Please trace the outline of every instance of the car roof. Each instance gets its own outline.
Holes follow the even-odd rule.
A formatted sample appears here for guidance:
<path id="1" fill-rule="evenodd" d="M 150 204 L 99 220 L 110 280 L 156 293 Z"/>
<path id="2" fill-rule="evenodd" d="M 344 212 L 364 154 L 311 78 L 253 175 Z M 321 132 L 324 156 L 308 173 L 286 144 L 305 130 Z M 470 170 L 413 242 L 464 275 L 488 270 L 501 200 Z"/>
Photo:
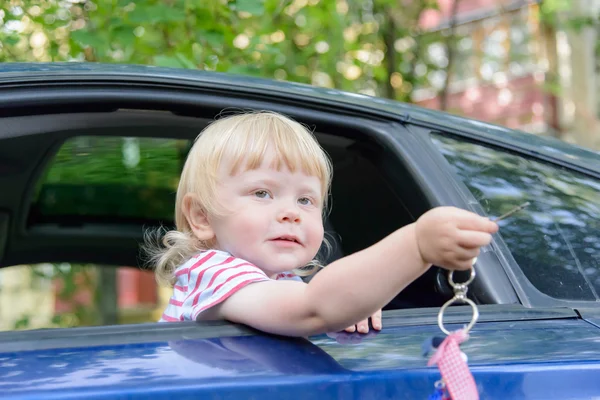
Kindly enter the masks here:
<path id="1" fill-rule="evenodd" d="M 238 93 L 267 93 L 274 97 L 281 96 L 299 98 L 318 103 L 339 106 L 382 117 L 392 118 L 433 129 L 455 132 L 490 143 L 526 150 L 533 155 L 541 155 L 600 172 L 600 153 L 552 138 L 539 136 L 508 128 L 392 100 L 297 83 L 207 71 L 124 64 L 80 63 L 0 63 L 0 88 L 56 83 L 79 83 L 103 81 L 107 82 L 138 83 L 144 82 L 185 85 L 190 87 L 227 89 Z"/>

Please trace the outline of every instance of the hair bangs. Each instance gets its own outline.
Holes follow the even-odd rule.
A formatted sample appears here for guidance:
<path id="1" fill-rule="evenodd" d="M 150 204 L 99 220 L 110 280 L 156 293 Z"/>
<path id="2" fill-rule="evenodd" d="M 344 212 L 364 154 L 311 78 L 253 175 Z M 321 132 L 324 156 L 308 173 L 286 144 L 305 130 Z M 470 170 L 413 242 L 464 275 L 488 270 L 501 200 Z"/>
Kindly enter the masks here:
<path id="1" fill-rule="evenodd" d="M 226 154 L 222 155 L 227 159 L 232 160 L 230 173 L 235 174 L 245 170 L 251 170 L 259 168 L 264 161 L 267 152 L 271 149 L 276 154 L 273 163 L 270 167 L 279 170 L 285 167 L 292 172 L 301 171 L 308 175 L 317 177 L 322 183 L 322 198 L 326 199 L 331 178 L 331 168 L 328 158 L 311 133 L 301 124 L 271 113 L 264 113 L 260 114 L 252 114 L 254 118 L 232 129 L 230 133 L 236 135 L 236 140 L 226 148 Z"/>

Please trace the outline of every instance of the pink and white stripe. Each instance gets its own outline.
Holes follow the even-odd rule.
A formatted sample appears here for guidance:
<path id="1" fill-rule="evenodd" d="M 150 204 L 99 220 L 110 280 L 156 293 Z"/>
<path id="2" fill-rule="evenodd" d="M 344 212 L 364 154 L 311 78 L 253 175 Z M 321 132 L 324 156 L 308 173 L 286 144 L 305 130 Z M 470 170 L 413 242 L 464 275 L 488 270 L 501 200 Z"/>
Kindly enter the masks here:
<path id="1" fill-rule="evenodd" d="M 239 290 L 247 285 L 255 282 L 266 281 L 270 279 L 264 272 L 254 265 L 244 260 L 233 257 L 228 253 L 216 250 L 210 250 L 201 253 L 193 257 L 178 268 L 175 273 L 177 280 L 174 286 L 173 294 L 159 322 L 170 322 L 188 320 L 195 320 L 201 312 L 222 302 Z M 292 273 L 286 272 L 277 275 L 276 280 L 285 279 L 302 280 Z"/>

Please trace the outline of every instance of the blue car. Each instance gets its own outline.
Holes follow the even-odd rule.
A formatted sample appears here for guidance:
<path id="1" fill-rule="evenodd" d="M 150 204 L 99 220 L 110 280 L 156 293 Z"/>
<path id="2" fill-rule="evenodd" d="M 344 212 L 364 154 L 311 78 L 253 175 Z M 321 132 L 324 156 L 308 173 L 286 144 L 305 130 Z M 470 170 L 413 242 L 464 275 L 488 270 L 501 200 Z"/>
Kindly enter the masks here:
<path id="1" fill-rule="evenodd" d="M 477 259 L 476 278 L 469 286 L 468 297 L 480 314 L 461 349 L 467 356 L 481 399 L 588 399 L 600 397 L 600 154 L 565 143 L 388 100 L 296 84 L 196 71 L 136 66 L 68 63 L 64 64 L 5 64 L 0 67 L 0 267 L 46 262 L 67 262 L 141 266 L 139 246 L 145 228 L 172 224 L 176 179 L 191 143 L 200 130 L 224 110 L 263 109 L 281 112 L 309 126 L 333 161 L 332 209 L 324 224 L 334 249 L 326 254 L 329 262 L 367 247 L 437 205 L 454 205 L 495 219 L 526 201 L 530 205 L 498 223 L 501 229 Z M 0 391 L 6 399 L 320 399 L 425 399 L 434 394 L 440 375 L 436 367 L 428 367 L 423 344 L 442 334 L 439 325 L 453 331 L 473 321 L 474 308 L 457 302 L 447 308 L 439 322 L 440 308 L 455 296 L 445 271 L 435 266 L 394 298 L 383 310 L 383 331 L 365 334 L 340 332 L 305 338 L 289 338 L 264 334 L 243 326 L 222 322 L 149 323 L 0 333 Z M 84 173 L 71 161 L 80 157 L 109 161 Z M 109 183 L 100 179 L 107 169 L 122 168 Z M 151 166 L 146 174 L 129 173 L 141 164 Z M 61 160 L 61 176 L 51 168 Z M 467 275 L 455 274 L 454 281 L 466 281 Z"/>

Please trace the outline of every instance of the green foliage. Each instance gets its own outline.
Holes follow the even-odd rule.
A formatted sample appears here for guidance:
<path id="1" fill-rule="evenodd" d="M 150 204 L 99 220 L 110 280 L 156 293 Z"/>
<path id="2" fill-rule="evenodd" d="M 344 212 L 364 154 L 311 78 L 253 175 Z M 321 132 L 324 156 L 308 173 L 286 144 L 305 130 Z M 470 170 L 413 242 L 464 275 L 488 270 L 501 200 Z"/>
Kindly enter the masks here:
<path id="1" fill-rule="evenodd" d="M 98 272 L 95 266 L 75 264 L 62 264 L 58 265 L 54 265 L 54 279 L 58 284 L 58 289 L 57 298 L 61 301 L 65 302 L 69 307 L 68 311 L 57 314 L 53 317 L 52 322 L 58 327 L 93 326 L 101 324 L 102 317 L 98 310 L 97 302 L 85 295 L 89 293 L 93 294 L 97 292 L 97 281 L 95 278 Z"/>
<path id="2" fill-rule="evenodd" d="M 583 28 L 597 26 L 598 20 L 588 15 L 578 15 L 573 12 L 574 7 L 573 0 L 543 0 L 540 5 L 540 11 L 539 15 L 541 21 L 555 27 L 563 26 L 564 28 L 579 31 Z"/>
<path id="3" fill-rule="evenodd" d="M 85 264 L 78 264 L 61 263 L 52 265 L 36 266 L 29 266 L 28 269 L 31 274 L 32 289 L 55 291 L 57 301 L 61 302 L 66 309 L 55 314 L 46 325 L 40 326 L 39 321 L 33 322 L 41 316 L 34 313 L 24 313 L 19 319 L 15 321 L 12 328 L 16 330 L 38 328 L 61 328 L 68 327 L 102 325 L 103 316 L 99 308 L 99 288 L 97 276 L 100 272 L 97 266 Z"/>
<path id="4" fill-rule="evenodd" d="M 176 189 L 181 167 L 183 162 L 180 147 L 185 147 L 189 143 L 185 140 L 163 139 L 134 139 L 133 146 L 137 156 L 137 162 L 133 165 L 127 166 L 124 155 L 126 143 L 122 137 L 106 137 L 83 136 L 73 138 L 65 142 L 55 156 L 44 179 L 44 183 L 101 184 L 117 184 L 150 187 L 169 187 L 172 191 Z"/>
<path id="5" fill-rule="evenodd" d="M 448 43 L 446 32 L 424 34 L 417 23 L 424 13 L 437 8 L 438 0 L 421 0 L 403 1 L 399 8 L 397 0 L 372 0 L 368 3 L 347 0 L 150 0 L 137 2 L 130 0 L 11 0 L 0 14 L 0 61 L 89 61 L 142 64 L 181 68 L 210 70 L 280 79 L 394 98 L 410 102 L 410 94 L 415 87 L 430 87 L 434 74 L 446 68 L 429 61 L 427 47 L 434 42 Z M 537 17 L 543 22 L 578 30 L 598 23 L 592 17 L 571 15 L 572 0 L 545 0 L 540 3 Z M 395 46 L 404 41 L 409 45 Z"/>
<path id="6" fill-rule="evenodd" d="M 25 329 L 29 327 L 30 323 L 31 317 L 29 314 L 25 314 L 27 315 L 24 315 L 19 319 L 15 322 L 14 327 L 15 330 Z"/>
<path id="7" fill-rule="evenodd" d="M 240 12 L 245 12 L 254 15 L 258 16 L 264 14 L 265 9 L 264 8 L 264 0 L 237 0 L 231 3 L 230 3 L 233 10 Z"/>
<path id="8" fill-rule="evenodd" d="M 89 61 L 142 64 L 182 68 L 211 70 L 281 79 L 377 95 L 390 95 L 401 100 L 410 100 L 408 94 L 414 84 L 426 82 L 427 76 L 417 77 L 414 72 L 415 60 L 422 58 L 417 45 L 403 53 L 387 47 L 385 38 L 394 40 L 413 36 L 418 31 L 417 20 L 423 11 L 437 6 L 434 0 L 408 1 L 402 9 L 398 9 L 396 0 L 374 0 L 371 5 L 345 0 L 234 0 L 206 1 L 184 0 L 150 0 L 142 2 L 123 0 L 44 0 L 13 0 L 3 14 L 0 33 L 0 61 Z M 393 73 L 401 74 L 405 85 L 391 93 L 381 88 L 388 86 Z M 386 62 L 387 55 L 394 52 L 393 63 Z"/>
<path id="9" fill-rule="evenodd" d="M 173 214 L 174 199 L 179 177 L 189 143 L 184 140 L 82 136 L 73 138 L 64 143 L 37 185 L 34 205 L 40 214 L 47 216 L 102 216 L 107 217 L 160 219 L 170 222 Z"/>

